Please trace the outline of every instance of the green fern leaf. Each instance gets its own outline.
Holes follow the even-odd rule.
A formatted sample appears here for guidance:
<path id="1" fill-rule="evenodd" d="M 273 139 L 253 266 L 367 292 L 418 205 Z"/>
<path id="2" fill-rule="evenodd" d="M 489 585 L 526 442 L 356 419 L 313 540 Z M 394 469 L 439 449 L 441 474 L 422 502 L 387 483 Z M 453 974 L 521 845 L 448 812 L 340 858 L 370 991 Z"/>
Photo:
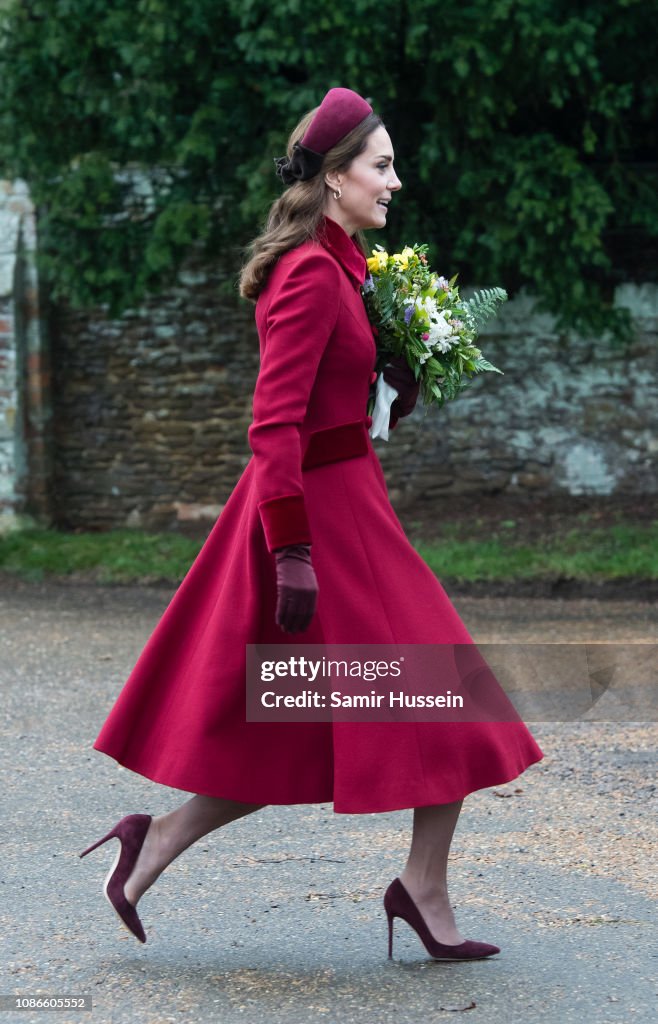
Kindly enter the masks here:
<path id="1" fill-rule="evenodd" d="M 504 375 L 502 370 L 496 367 L 482 356 L 474 361 L 475 368 L 476 372 L 487 371 L 492 371 L 497 372 Z"/>
<path id="2" fill-rule="evenodd" d="M 472 329 L 477 330 L 488 320 L 497 314 L 499 305 L 508 299 L 507 292 L 503 289 L 498 287 L 479 291 L 469 300 L 462 302 L 469 325 Z"/>

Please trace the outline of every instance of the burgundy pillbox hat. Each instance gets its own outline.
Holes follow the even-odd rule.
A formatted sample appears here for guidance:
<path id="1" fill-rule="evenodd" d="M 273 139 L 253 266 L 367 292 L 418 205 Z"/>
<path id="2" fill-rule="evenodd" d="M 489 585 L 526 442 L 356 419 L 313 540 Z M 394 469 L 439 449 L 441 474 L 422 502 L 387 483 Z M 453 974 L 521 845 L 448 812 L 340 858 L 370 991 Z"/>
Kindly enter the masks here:
<path id="1" fill-rule="evenodd" d="M 303 146 L 319 154 L 325 154 L 371 113 L 373 112 L 369 103 L 356 93 L 346 88 L 332 88 L 325 96 L 301 142 Z"/>
<path id="2" fill-rule="evenodd" d="M 294 144 L 291 158 L 276 158 L 277 172 L 286 185 L 298 180 L 307 180 L 313 177 L 320 171 L 325 154 L 373 112 L 371 105 L 357 93 L 349 89 L 339 87 L 330 89 L 323 99 L 301 141 Z"/>

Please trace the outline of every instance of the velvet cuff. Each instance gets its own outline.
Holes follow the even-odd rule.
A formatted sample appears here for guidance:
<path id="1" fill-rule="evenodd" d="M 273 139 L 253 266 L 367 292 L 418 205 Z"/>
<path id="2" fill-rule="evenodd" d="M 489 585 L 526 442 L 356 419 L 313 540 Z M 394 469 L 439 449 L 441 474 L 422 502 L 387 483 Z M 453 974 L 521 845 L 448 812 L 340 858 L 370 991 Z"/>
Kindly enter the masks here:
<path id="1" fill-rule="evenodd" d="M 312 542 L 309 524 L 303 495 L 295 494 L 263 500 L 258 506 L 268 549 L 271 553 L 280 548 L 296 544 L 308 544 Z"/>

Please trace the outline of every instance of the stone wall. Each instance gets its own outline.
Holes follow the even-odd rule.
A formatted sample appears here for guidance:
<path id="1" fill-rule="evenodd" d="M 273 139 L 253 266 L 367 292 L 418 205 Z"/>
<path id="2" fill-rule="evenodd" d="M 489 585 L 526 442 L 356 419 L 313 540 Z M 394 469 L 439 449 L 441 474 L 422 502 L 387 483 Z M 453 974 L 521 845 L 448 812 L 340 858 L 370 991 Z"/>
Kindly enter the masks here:
<path id="1" fill-rule="evenodd" d="M 479 493 L 536 496 L 606 496 L 655 495 L 658 490 L 658 285 L 625 285 L 617 289 L 616 303 L 633 309 L 638 329 L 635 344 L 623 353 L 606 341 L 599 342 L 557 334 L 551 316 L 533 314 L 529 296 L 517 296 L 481 337 L 481 346 L 488 359 L 505 372 L 504 376 L 488 373 L 478 376 L 459 399 L 442 410 L 417 411 L 404 423 L 404 444 L 391 445 L 380 457 L 391 483 L 391 497 L 404 506 L 450 494 Z"/>
<path id="2" fill-rule="evenodd" d="M 124 525 L 168 529 L 189 521 L 209 522 L 217 516 L 251 455 L 246 441 L 259 356 L 251 307 L 225 294 L 226 278 L 217 270 L 188 265 L 171 291 L 112 322 L 98 310 L 83 314 L 60 307 L 53 322 L 54 478 L 55 518 L 61 527 L 102 529 Z M 558 336 L 549 317 L 532 315 L 528 297 L 516 298 L 481 341 L 485 354 L 505 373 L 480 375 L 458 401 L 425 415 L 419 410 L 398 426 L 389 443 L 376 442 L 396 507 L 415 507 L 453 495 L 504 493 L 508 495 L 655 495 L 658 488 L 656 469 L 658 388 L 657 377 L 658 287 L 629 285 L 618 289 L 617 301 L 634 308 L 640 330 L 634 347 L 623 356 L 607 342 L 595 343 Z"/>
<path id="3" fill-rule="evenodd" d="M 50 381 L 44 325 L 40 316 L 35 259 L 36 247 L 35 214 L 26 185 L 22 182 L 0 181 L 0 528 L 21 524 L 30 515 L 47 522 L 50 518 Z"/>
<path id="4" fill-rule="evenodd" d="M 166 529 L 188 521 L 216 519 L 250 455 L 245 436 L 251 419 L 251 397 L 258 367 L 258 343 L 250 311 L 239 310 L 234 296 L 221 296 L 227 279 L 216 271 L 188 266 L 168 294 L 125 313 L 119 321 L 104 319 L 101 309 L 83 314 L 60 306 L 52 324 L 55 475 L 54 490 L 56 520 L 61 527 L 101 529 L 120 526 Z"/>

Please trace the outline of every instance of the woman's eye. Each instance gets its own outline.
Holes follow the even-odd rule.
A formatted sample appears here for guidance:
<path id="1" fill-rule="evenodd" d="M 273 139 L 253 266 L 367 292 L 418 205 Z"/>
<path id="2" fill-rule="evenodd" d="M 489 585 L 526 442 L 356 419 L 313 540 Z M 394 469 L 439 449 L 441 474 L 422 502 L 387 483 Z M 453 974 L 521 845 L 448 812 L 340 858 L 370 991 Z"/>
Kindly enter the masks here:
<path id="1" fill-rule="evenodd" d="M 387 163 L 383 162 L 376 166 L 378 166 L 378 168 L 383 170 L 387 169 L 388 165 Z"/>

